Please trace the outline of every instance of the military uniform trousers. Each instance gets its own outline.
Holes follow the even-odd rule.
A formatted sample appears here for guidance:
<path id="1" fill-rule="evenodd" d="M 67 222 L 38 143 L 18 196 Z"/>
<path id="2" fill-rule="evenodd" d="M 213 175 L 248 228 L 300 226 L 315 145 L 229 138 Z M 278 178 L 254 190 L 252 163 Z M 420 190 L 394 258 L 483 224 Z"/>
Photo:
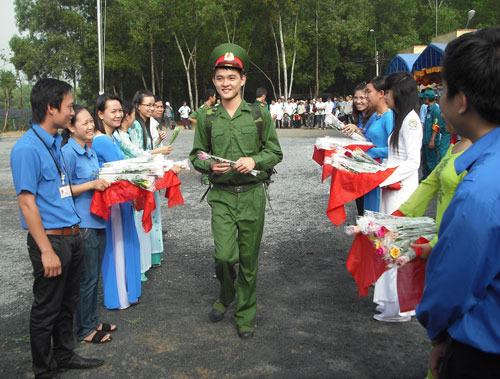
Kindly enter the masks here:
<path id="1" fill-rule="evenodd" d="M 253 323 L 256 312 L 256 288 L 258 265 L 258 258 L 264 223 L 266 201 L 263 184 L 244 192 L 236 193 L 218 188 L 212 188 L 208 195 L 207 200 L 212 209 L 212 231 L 214 239 L 215 249 L 214 255 L 216 275 L 221 285 L 220 300 L 225 307 L 230 306 L 237 292 L 238 299 L 234 318 L 238 327 L 247 327 L 253 330 Z M 239 262 L 239 269 L 236 291 L 234 284 L 236 277 L 235 264 Z"/>

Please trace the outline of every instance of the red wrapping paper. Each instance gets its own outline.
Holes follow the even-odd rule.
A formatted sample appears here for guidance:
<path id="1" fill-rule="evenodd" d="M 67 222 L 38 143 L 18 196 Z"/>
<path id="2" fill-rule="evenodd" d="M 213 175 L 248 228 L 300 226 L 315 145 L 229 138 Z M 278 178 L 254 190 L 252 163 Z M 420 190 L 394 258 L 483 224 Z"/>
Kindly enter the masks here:
<path id="1" fill-rule="evenodd" d="M 422 260 L 417 257 L 417 258 L 398 269 L 397 284 L 398 298 L 401 312 L 405 312 L 413 310 L 420 301 L 424 290 L 425 279 L 426 261 Z M 420 244 L 429 243 L 427 239 L 420 237 L 415 243 Z M 419 256 L 418 251 L 416 256 Z"/>
<path id="2" fill-rule="evenodd" d="M 358 293 L 360 297 L 368 295 L 368 290 L 388 268 L 386 262 L 376 255 L 376 250 L 369 238 L 362 233 L 358 233 L 354 240 L 348 255 L 346 263 L 346 267 L 353 277 L 358 287 Z M 397 284 L 398 298 L 401 312 L 406 312 L 414 309 L 416 305 L 420 302 L 424 287 L 426 262 L 417 258 L 398 269 L 397 278 Z M 415 243 L 425 243 L 430 242 L 421 236 Z"/>
<path id="3" fill-rule="evenodd" d="M 332 174 L 329 203 L 327 210 L 327 215 L 336 227 L 345 221 L 346 215 L 344 205 L 349 202 L 354 200 L 362 196 L 375 188 L 389 177 L 397 168 L 389 168 L 385 170 L 374 173 L 363 173 L 357 174 L 333 168 Z"/>
<path id="4" fill-rule="evenodd" d="M 127 181 L 118 181 L 111 184 L 109 188 L 104 191 L 94 191 L 91 205 L 90 212 L 108 220 L 110 215 L 110 206 L 134 200 L 136 210 L 143 210 L 142 222 L 144 230 L 147 234 L 151 230 L 152 226 L 151 214 L 156 208 L 153 192 L 141 188 Z M 158 179 L 155 183 L 156 190 L 166 189 L 165 197 L 168 198 L 168 206 L 172 207 L 179 204 L 184 204 L 182 194 L 179 187 L 181 183 L 176 174 L 171 171 L 167 171 L 162 178 Z"/>
<path id="5" fill-rule="evenodd" d="M 374 284 L 383 273 L 387 270 L 387 266 L 386 262 L 376 255 L 376 250 L 369 238 L 364 234 L 358 233 L 354 240 L 348 255 L 346 263 L 346 267 L 353 277 L 358 287 L 358 293 L 360 297 L 367 296 L 369 287 Z"/>

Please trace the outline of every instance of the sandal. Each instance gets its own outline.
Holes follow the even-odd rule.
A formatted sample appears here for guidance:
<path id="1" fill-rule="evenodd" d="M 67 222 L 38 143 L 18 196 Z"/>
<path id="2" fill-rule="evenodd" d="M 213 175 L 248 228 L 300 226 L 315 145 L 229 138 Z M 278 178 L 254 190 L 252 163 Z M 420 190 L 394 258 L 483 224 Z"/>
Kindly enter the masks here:
<path id="1" fill-rule="evenodd" d="M 82 342 L 89 343 L 102 344 L 113 341 L 112 340 L 112 337 L 107 334 L 107 333 L 101 330 L 100 331 L 96 331 L 91 340 L 90 341 L 82 340 Z M 108 335 L 110 337 L 109 338 L 105 340 L 102 339 Z"/>
<path id="2" fill-rule="evenodd" d="M 112 327 L 112 325 L 108 323 L 101 323 L 101 328 L 99 329 L 95 329 L 98 331 L 109 332 L 113 332 L 117 330 L 117 329 L 116 325 L 113 330 Z"/>

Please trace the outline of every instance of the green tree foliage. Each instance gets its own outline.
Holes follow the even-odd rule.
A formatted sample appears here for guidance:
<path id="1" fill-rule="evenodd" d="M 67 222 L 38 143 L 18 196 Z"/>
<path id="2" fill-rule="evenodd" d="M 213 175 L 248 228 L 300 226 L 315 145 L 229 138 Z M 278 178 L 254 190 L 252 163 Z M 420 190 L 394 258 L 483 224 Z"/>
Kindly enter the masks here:
<path id="1" fill-rule="evenodd" d="M 384 73 L 396 52 L 416 44 L 428 44 L 435 35 L 436 21 L 436 0 L 252 0 L 192 0 L 105 0 L 105 90 L 130 100 L 137 89 L 146 88 L 153 91 L 176 107 L 186 100 L 196 107 L 206 88 L 212 88 L 212 70 L 207 59 L 214 45 L 226 42 L 236 42 L 249 52 L 251 63 L 247 70 L 248 81 L 244 95 L 251 101 L 257 87 L 265 86 L 272 97 L 287 93 L 294 97 L 307 97 L 325 94 L 347 94 L 359 82 L 370 79 L 375 73 L 374 36 L 379 50 L 380 73 Z M 95 0 L 15 0 L 16 19 L 21 35 L 11 38 L 12 64 L 30 80 L 51 76 L 65 79 L 80 87 L 78 93 L 83 103 L 92 104 L 98 91 L 97 42 L 97 13 Z M 475 8 L 476 14 L 469 27 L 498 26 L 500 19 L 498 0 L 438 0 L 438 29 L 440 35 L 466 26 L 468 9 Z"/>

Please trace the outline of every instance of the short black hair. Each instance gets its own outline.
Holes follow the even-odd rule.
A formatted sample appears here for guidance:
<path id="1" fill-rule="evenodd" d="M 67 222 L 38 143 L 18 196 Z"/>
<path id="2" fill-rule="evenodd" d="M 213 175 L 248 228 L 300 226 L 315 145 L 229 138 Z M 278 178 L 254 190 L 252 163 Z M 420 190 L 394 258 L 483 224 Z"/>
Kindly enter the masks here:
<path id="1" fill-rule="evenodd" d="M 163 102 L 161 98 L 158 94 L 154 94 L 155 103 L 159 101 L 162 101 L 162 104 Z"/>
<path id="2" fill-rule="evenodd" d="M 213 89 L 206 89 L 204 93 L 204 101 L 208 101 L 208 99 L 216 94 L 216 91 Z"/>
<path id="3" fill-rule="evenodd" d="M 370 80 L 370 82 L 377 91 L 381 91 L 386 89 L 385 84 L 386 76 L 380 75 L 382 76 L 376 76 Z"/>
<path id="4" fill-rule="evenodd" d="M 131 102 L 124 100 L 122 102 L 122 108 L 124 116 L 124 117 L 127 115 L 131 115 L 132 111 L 134 110 L 134 106 Z"/>
<path id="5" fill-rule="evenodd" d="M 70 93 L 72 89 L 71 85 L 65 82 L 51 78 L 45 78 L 39 80 L 34 86 L 31 92 L 30 99 L 32 110 L 32 123 L 40 123 L 44 121 L 46 116 L 47 108 L 49 105 L 60 110 L 61 104 L 66 94 Z"/>
<path id="6" fill-rule="evenodd" d="M 461 91 L 466 95 L 468 104 L 474 107 L 480 117 L 493 124 L 500 124 L 500 27 L 492 27 L 478 30 L 477 32 L 464 34 L 447 45 L 442 63 L 443 69 L 443 78 L 447 86 L 447 96 L 452 98 Z"/>
<path id="7" fill-rule="evenodd" d="M 265 88 L 261 87 L 259 87 L 258 89 L 257 87 L 256 94 L 256 98 L 260 98 L 261 96 L 266 95 L 267 97 L 267 92 Z"/>

